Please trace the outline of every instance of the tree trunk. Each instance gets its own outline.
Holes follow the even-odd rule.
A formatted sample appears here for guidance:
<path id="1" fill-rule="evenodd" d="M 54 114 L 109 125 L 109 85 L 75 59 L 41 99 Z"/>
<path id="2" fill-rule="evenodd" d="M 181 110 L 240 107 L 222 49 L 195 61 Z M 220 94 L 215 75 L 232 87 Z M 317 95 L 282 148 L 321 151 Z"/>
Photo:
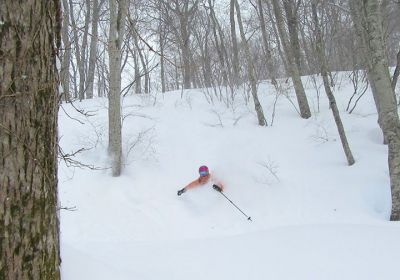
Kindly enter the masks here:
<path id="1" fill-rule="evenodd" d="M 148 63 L 148 59 L 146 56 L 143 61 L 145 64 L 143 66 L 145 73 L 145 93 L 148 94 L 150 93 L 150 73 L 148 67 L 149 61 Z"/>
<path id="2" fill-rule="evenodd" d="M 160 54 L 160 71 L 161 85 L 161 89 L 162 93 L 166 92 L 165 72 L 165 68 L 164 63 L 165 59 L 164 58 L 164 48 L 165 42 L 164 27 L 161 20 L 161 16 L 160 14 L 159 29 L 159 34 Z"/>
<path id="3" fill-rule="evenodd" d="M 295 60 L 294 53 L 292 47 L 289 42 L 286 31 L 284 27 L 284 22 L 281 9 L 279 5 L 278 0 L 272 0 L 273 8 L 276 20 L 277 27 L 286 56 L 288 63 L 288 68 L 289 74 L 292 78 L 300 111 L 301 117 L 306 119 L 310 117 L 311 113 L 308 102 L 303 85 L 301 80 L 300 73 Z"/>
<path id="4" fill-rule="evenodd" d="M 191 87 L 191 81 L 192 77 L 191 76 L 190 55 L 189 42 L 190 42 L 189 33 L 187 30 L 188 26 L 187 25 L 187 21 L 185 20 L 181 20 L 181 31 L 183 42 L 181 48 L 182 48 L 182 52 L 183 68 L 184 89 L 190 89 Z"/>
<path id="5" fill-rule="evenodd" d="M 361 11 L 356 8 L 356 4 L 355 6 L 354 3 L 350 5 L 351 15 L 353 19 L 353 22 L 357 39 L 360 43 L 358 47 L 358 51 L 359 51 L 362 62 L 361 61 L 361 66 L 368 69 L 368 55 L 367 44 L 366 33 L 362 31 L 366 25 L 365 20 L 362 16 Z M 374 78 L 370 77 L 371 72 L 367 70 L 367 75 L 371 86 L 372 92 L 376 86 L 375 83 Z M 387 144 L 388 142 L 384 133 L 383 132 L 382 122 L 378 113 L 378 123 L 382 131 L 384 140 L 384 144 Z M 373 96 L 377 111 L 379 111 L 379 105 L 378 107 L 379 100 L 374 93 Z"/>
<path id="6" fill-rule="evenodd" d="M 237 0 L 235 0 L 235 4 L 237 15 L 238 23 L 242 41 L 246 55 L 248 74 L 248 76 L 251 88 L 251 92 L 252 94 L 256 112 L 257 113 L 258 123 L 261 126 L 267 126 L 267 122 L 264 115 L 263 110 L 258 98 L 257 89 L 257 83 L 254 71 L 254 64 L 250 53 L 249 46 L 246 39 L 242 22 L 241 17 L 240 8 Z"/>
<path id="7" fill-rule="evenodd" d="M 69 7 L 68 0 L 63 0 L 63 7 L 64 11 L 63 16 L 62 37 L 63 41 L 63 47 L 62 66 L 60 75 L 61 79 L 61 84 L 63 88 L 63 95 L 62 97 L 64 101 L 70 101 L 70 74 L 71 48 L 69 33 Z"/>
<path id="8" fill-rule="evenodd" d="M 122 164 L 122 154 L 121 113 L 121 104 L 120 100 L 121 86 L 121 48 L 125 27 L 125 20 L 127 11 L 126 2 L 125 0 L 121 0 L 117 2 L 113 0 L 109 0 L 110 12 L 109 48 L 109 67 L 110 71 L 109 76 L 109 117 L 109 154 L 111 158 L 112 172 L 112 176 L 120 176 Z"/>
<path id="9" fill-rule="evenodd" d="M 210 15 L 212 23 L 214 40 L 216 45 L 217 52 L 221 65 L 222 70 L 223 86 L 227 86 L 229 82 L 228 79 L 228 73 L 227 69 L 225 60 L 224 55 L 222 49 L 224 48 L 223 39 L 224 38 L 220 37 L 221 42 L 219 43 L 218 33 L 221 35 L 222 34 L 217 31 L 219 30 L 219 25 L 216 17 L 215 14 L 211 0 L 208 0 L 209 5 L 210 9 Z"/>
<path id="10" fill-rule="evenodd" d="M 347 140 L 343 124 L 341 120 L 339 110 L 338 110 L 335 98 L 331 90 L 329 82 L 328 71 L 325 54 L 324 47 L 321 30 L 319 24 L 316 6 L 315 2 L 312 2 L 312 12 L 313 16 L 316 39 L 316 49 L 320 64 L 321 73 L 323 80 L 325 91 L 327 95 L 334 118 L 345 154 L 347 159 L 348 165 L 352 166 L 355 162 Z"/>
<path id="11" fill-rule="evenodd" d="M 273 60 L 270 49 L 270 45 L 268 41 L 266 28 L 263 9 L 262 4 L 262 0 L 258 0 L 257 2 L 259 13 L 260 21 L 260 25 L 265 52 L 266 58 L 266 64 L 269 74 L 268 72 L 270 79 L 271 77 L 271 81 L 276 89 L 278 85 L 276 79 L 276 75 L 274 67 Z"/>
<path id="12" fill-rule="evenodd" d="M 138 94 L 142 93 L 142 90 L 141 77 L 139 64 L 138 55 L 137 56 L 138 51 L 135 51 L 134 54 L 134 60 L 135 78 L 135 93 Z"/>
<path id="13" fill-rule="evenodd" d="M 93 10 L 92 27 L 92 31 L 90 45 L 89 64 L 88 75 L 87 86 L 86 97 L 89 99 L 93 98 L 94 77 L 96 61 L 97 57 L 98 31 L 98 27 L 99 17 L 100 8 L 104 0 L 100 0 L 101 2 L 99 5 L 99 0 L 93 0 Z"/>
<path id="14" fill-rule="evenodd" d="M 288 62 L 283 52 L 282 47 L 281 40 L 279 37 L 279 33 L 276 26 L 276 20 L 274 23 L 274 21 L 273 15 L 271 11 L 272 10 L 271 6 L 270 1 L 265 1 L 265 2 L 267 6 L 267 11 L 270 18 L 274 36 L 276 40 L 276 43 L 279 55 L 283 63 L 284 68 L 287 74 L 289 72 Z"/>
<path id="15" fill-rule="evenodd" d="M 397 62 L 395 70 L 393 76 L 391 84 L 393 91 L 395 91 L 397 82 L 399 78 L 400 72 L 400 48 L 397 54 Z"/>
<path id="16" fill-rule="evenodd" d="M 368 77 L 372 86 L 372 90 L 378 111 L 380 125 L 384 135 L 388 142 L 388 161 L 390 177 L 392 204 L 391 220 L 400 221 L 400 124 L 394 92 L 392 88 L 389 70 L 382 35 L 382 23 L 380 14 L 378 1 L 372 0 L 354 0 L 350 2 L 352 9 L 352 14 L 355 25 L 362 37 L 362 42 L 366 51 L 366 61 Z"/>
<path id="17" fill-rule="evenodd" d="M 59 83 L 56 62 L 61 42 L 60 34 L 62 22 L 60 1 L 27 0 L 23 1 L 1 0 L 0 6 L 0 133 L 0 279 L 8 280 L 49 279 L 53 280 L 60 279 L 60 258 L 58 206 L 57 175 L 57 119 L 59 100 Z"/>
<path id="18" fill-rule="evenodd" d="M 231 0 L 230 5 L 230 20 L 231 36 L 233 51 L 233 59 L 232 63 L 233 67 L 233 81 L 235 85 L 236 85 L 240 84 L 238 79 L 239 75 L 239 56 L 237 40 L 235 22 L 235 0 Z"/>
<path id="19" fill-rule="evenodd" d="M 79 99 L 81 100 L 85 99 L 86 87 L 86 79 L 87 57 L 87 50 L 88 40 L 89 26 L 91 17 L 91 13 L 90 0 L 86 0 L 86 6 L 85 23 L 83 36 L 80 55 L 81 57 L 80 62 L 82 62 L 78 65 L 80 81 L 79 79 Z"/>
<path id="20" fill-rule="evenodd" d="M 206 40 L 204 43 L 205 44 L 204 49 L 203 62 L 204 60 L 204 75 L 205 85 L 208 89 L 209 88 L 212 86 L 212 71 L 210 58 L 211 56 L 209 50 L 209 42 L 208 37 L 209 33 L 207 31 L 207 35 Z"/>
<path id="21" fill-rule="evenodd" d="M 79 83 L 78 96 L 81 101 L 85 98 L 85 79 L 86 81 L 85 72 L 87 40 L 90 18 L 90 1 L 86 0 L 86 7 L 85 24 L 83 37 L 82 44 L 79 43 L 78 26 L 77 26 L 74 13 L 73 2 L 72 0 L 69 0 L 70 6 L 70 14 L 74 40 L 75 50 L 75 56 L 78 69 L 79 77 Z"/>
<path id="22" fill-rule="evenodd" d="M 300 45 L 299 41 L 298 30 L 297 4 L 294 0 L 283 0 L 283 4 L 287 20 L 288 31 L 290 40 L 291 47 L 293 51 L 294 59 L 298 69 L 300 75 L 302 74 Z"/>

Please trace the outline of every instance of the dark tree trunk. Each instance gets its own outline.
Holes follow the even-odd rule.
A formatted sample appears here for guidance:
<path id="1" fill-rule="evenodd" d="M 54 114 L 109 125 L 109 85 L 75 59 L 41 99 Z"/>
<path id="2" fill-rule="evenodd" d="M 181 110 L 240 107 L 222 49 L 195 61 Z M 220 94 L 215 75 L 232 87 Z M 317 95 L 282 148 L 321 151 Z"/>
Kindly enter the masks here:
<path id="1" fill-rule="evenodd" d="M 59 86 L 56 59 L 60 47 L 61 15 L 61 1 L 24 0 L 26 1 L 2 0 L 0 4 L 0 73 L 0 279 L 8 280 L 43 279 L 60 279 L 59 232 L 59 222 L 57 214 L 57 118 L 59 99 Z"/>

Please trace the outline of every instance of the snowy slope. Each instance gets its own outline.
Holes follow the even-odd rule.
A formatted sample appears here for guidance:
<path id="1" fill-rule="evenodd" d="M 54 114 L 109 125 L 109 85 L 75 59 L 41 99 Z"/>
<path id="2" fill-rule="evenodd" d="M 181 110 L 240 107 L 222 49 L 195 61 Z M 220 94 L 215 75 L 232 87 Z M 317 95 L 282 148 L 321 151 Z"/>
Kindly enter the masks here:
<path id="1" fill-rule="evenodd" d="M 355 112 L 350 115 L 344 112 L 352 90 L 343 73 L 343 78 L 335 90 L 349 142 L 356 161 L 354 166 L 348 167 L 328 104 L 322 91 L 319 113 L 316 92 L 305 77 L 310 105 L 314 110 L 313 118 L 302 120 L 286 97 L 280 96 L 277 103 L 273 126 L 259 128 L 252 105 L 246 103 L 240 90 L 233 105 L 229 107 L 215 98 L 213 103 L 208 102 L 207 91 L 197 90 L 170 92 L 153 96 L 131 96 L 124 99 L 123 106 L 124 119 L 123 128 L 124 153 L 127 157 L 123 175 L 117 178 L 111 178 L 106 155 L 107 139 L 107 100 L 102 98 L 75 103 L 75 107 L 90 112 L 90 116 L 83 116 L 66 103 L 60 113 L 60 127 L 61 147 L 68 153 L 84 147 L 89 149 L 76 157 L 86 164 L 107 169 L 95 170 L 66 167 L 61 161 L 59 173 L 61 207 L 76 207 L 76 211 L 61 211 L 63 274 L 64 279 L 210 279 L 395 279 L 397 263 L 400 258 L 400 227 L 398 223 L 387 222 L 390 212 L 390 193 L 387 163 L 387 151 L 376 122 L 377 117 L 371 94 L 362 98 Z M 222 196 L 207 186 L 189 191 L 179 198 L 175 192 L 197 177 L 197 167 L 207 164 L 213 173 L 225 183 L 225 194 L 254 220 L 249 221 Z M 267 119 L 271 122 L 276 91 L 269 85 L 263 83 L 258 91 Z M 294 93 L 290 92 L 291 99 L 295 101 Z"/>

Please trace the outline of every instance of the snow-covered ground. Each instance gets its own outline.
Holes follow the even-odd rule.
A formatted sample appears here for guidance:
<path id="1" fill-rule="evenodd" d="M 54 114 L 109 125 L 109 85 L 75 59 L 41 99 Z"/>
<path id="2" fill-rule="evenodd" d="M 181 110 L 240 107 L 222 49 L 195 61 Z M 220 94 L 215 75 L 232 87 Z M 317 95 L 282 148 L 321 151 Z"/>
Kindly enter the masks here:
<path id="1" fill-rule="evenodd" d="M 63 104 L 59 121 L 61 146 L 65 153 L 71 153 L 81 148 L 89 149 L 77 155 L 77 159 L 100 170 L 66 167 L 64 161 L 59 164 L 59 191 L 62 208 L 75 208 L 75 211 L 61 210 L 62 275 L 64 280 L 95 279 L 192 279 L 305 279 L 398 279 L 398 263 L 400 259 L 400 224 L 388 221 L 390 213 L 390 191 L 387 161 L 387 148 L 383 145 L 371 92 L 365 95 L 351 115 L 344 111 L 353 90 L 344 73 L 340 73 L 335 93 L 347 135 L 356 163 L 352 167 L 347 166 L 346 160 L 327 99 L 321 87 L 319 112 L 316 92 L 308 77 L 304 79 L 313 117 L 307 120 L 301 119 L 290 101 L 282 95 L 278 98 L 274 111 L 275 91 L 267 82 L 259 86 L 259 96 L 269 123 L 275 110 L 273 126 L 259 128 L 252 103 L 247 104 L 242 90 L 238 91 L 234 102 L 228 107 L 216 98 L 210 103 L 206 90 L 175 91 L 151 96 L 128 96 L 123 101 L 123 150 L 126 157 L 123 175 L 117 178 L 111 178 L 107 156 L 107 100 L 100 98 L 73 103 L 76 108 L 85 110 L 90 116 L 82 116 L 70 104 Z M 198 176 L 197 168 L 205 164 L 224 183 L 226 195 L 253 219 L 252 223 L 221 195 L 208 185 L 177 196 L 176 192 Z M 292 102 L 296 103 L 294 92 L 288 91 Z"/>

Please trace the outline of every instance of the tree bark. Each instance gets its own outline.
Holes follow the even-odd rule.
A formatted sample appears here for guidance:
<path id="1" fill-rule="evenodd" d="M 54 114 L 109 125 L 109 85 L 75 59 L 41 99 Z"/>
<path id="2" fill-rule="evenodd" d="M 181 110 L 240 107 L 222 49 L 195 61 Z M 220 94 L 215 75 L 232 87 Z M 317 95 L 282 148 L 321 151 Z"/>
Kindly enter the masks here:
<path id="1" fill-rule="evenodd" d="M 86 95 L 86 83 L 87 55 L 88 36 L 89 32 L 89 26 L 91 17 L 91 13 L 90 0 L 86 0 L 86 6 L 85 23 L 82 42 L 80 55 L 81 57 L 80 62 L 82 62 L 78 65 L 80 81 L 79 79 L 79 99 L 81 100 L 85 99 Z"/>
<path id="2" fill-rule="evenodd" d="M 400 124 L 396 101 L 393 89 L 392 90 L 391 82 L 382 34 L 382 23 L 378 1 L 372 0 L 353 0 L 351 3 L 353 20 L 358 31 L 361 35 L 363 44 L 367 55 L 365 56 L 368 76 L 371 84 L 375 102 L 377 107 L 380 125 L 384 135 L 388 142 L 388 161 L 390 177 L 392 204 L 391 220 L 400 221 Z"/>
<path id="3" fill-rule="evenodd" d="M 212 23 L 214 40 L 216 45 L 217 52 L 221 65 L 222 70 L 223 86 L 227 86 L 229 82 L 228 77 L 229 79 L 229 73 L 227 69 L 230 66 L 226 66 L 227 62 L 225 62 L 224 52 L 221 50 L 225 48 L 224 44 L 223 39 L 222 37 L 218 38 L 218 33 L 220 36 L 222 32 L 219 32 L 219 24 L 215 15 L 215 13 L 211 0 L 208 0 L 210 8 L 210 15 Z M 220 40 L 221 42 L 218 41 Z"/>
<path id="4" fill-rule="evenodd" d="M 60 1 L 27 0 L 23 1 L 1 0 L 0 6 L 0 166 L 0 279 L 8 280 L 49 279 L 60 279 L 60 256 L 59 233 L 57 177 L 57 119 L 59 100 L 59 83 L 56 62 L 61 42 L 60 34 L 62 22 Z"/>
<path id="5" fill-rule="evenodd" d="M 162 93 L 165 93 L 166 91 L 165 70 L 164 61 L 165 61 L 164 56 L 165 34 L 165 27 L 164 27 L 161 19 L 162 17 L 162 7 L 163 6 L 159 5 L 160 12 L 159 29 L 159 34 L 160 54 L 160 71 L 161 85 L 161 89 Z"/>
<path id="6" fill-rule="evenodd" d="M 296 6 L 300 3 L 296 3 L 296 0 L 283 0 L 283 4 L 287 20 L 288 31 L 290 40 L 291 47 L 293 51 L 294 59 L 299 71 L 300 75 L 302 74 L 300 45 L 298 33 L 298 18 L 297 13 L 298 7 Z"/>
<path id="7" fill-rule="evenodd" d="M 70 101 L 70 72 L 71 52 L 71 48 L 69 32 L 69 5 L 68 0 L 62 0 L 64 10 L 63 17 L 62 36 L 63 42 L 63 47 L 62 66 L 60 75 L 61 79 L 61 84 L 63 88 L 63 95 L 62 97 L 64 101 Z"/>
<path id="8" fill-rule="evenodd" d="M 90 42 L 89 65 L 88 73 L 87 86 L 86 97 L 89 99 L 93 98 L 94 77 L 96 61 L 97 57 L 98 31 L 99 14 L 101 6 L 104 1 L 105 0 L 101 0 L 100 4 L 98 0 L 93 0 L 93 6 L 92 27 L 91 38 Z"/>
<path id="9" fill-rule="evenodd" d="M 278 85 L 276 79 L 276 75 L 273 62 L 273 58 L 270 49 L 270 45 L 268 41 L 266 28 L 263 9 L 262 2 L 262 0 L 258 0 L 257 2 L 259 13 L 260 21 L 260 25 L 262 36 L 265 52 L 264 51 L 266 58 L 266 64 L 269 76 L 271 78 L 271 82 L 274 86 L 276 89 Z"/>
<path id="10" fill-rule="evenodd" d="M 300 113 L 301 117 L 306 119 L 310 117 L 311 113 L 308 102 L 302 82 L 299 70 L 295 61 L 294 54 L 292 48 L 288 39 L 286 31 L 284 27 L 284 21 L 282 15 L 282 11 L 279 5 L 278 0 L 272 0 L 273 8 L 276 20 L 278 30 L 287 60 L 287 69 L 292 79 L 296 94 L 297 100 L 299 105 Z"/>
<path id="11" fill-rule="evenodd" d="M 109 46 L 109 67 L 110 71 L 109 76 L 109 118 L 109 154 L 111 159 L 112 171 L 112 177 L 120 176 L 122 165 L 122 154 L 121 111 L 121 103 L 120 99 L 121 87 L 121 48 L 125 30 L 125 22 L 127 11 L 126 0 L 120 0 L 117 2 L 113 0 L 109 0 L 110 14 Z"/>
<path id="12" fill-rule="evenodd" d="M 355 161 L 349 146 L 345 132 L 344 128 L 336 102 L 335 98 L 329 84 L 328 69 L 324 48 L 321 29 L 319 23 L 316 4 L 313 0 L 312 4 L 312 12 L 316 37 L 316 49 L 319 60 L 321 73 L 323 80 L 325 91 L 327 95 L 334 118 L 345 154 L 347 159 L 348 165 L 354 165 Z"/>
<path id="13" fill-rule="evenodd" d="M 395 91 L 397 82 L 399 78 L 400 72 L 400 48 L 397 54 L 397 62 L 395 70 L 393 75 L 391 84 L 393 91 Z"/>
<path id="14" fill-rule="evenodd" d="M 236 34 L 235 19 L 235 0 L 231 0 L 230 5 L 230 20 L 231 36 L 233 51 L 233 59 L 232 63 L 233 67 L 233 76 L 234 84 L 236 85 L 240 84 L 238 79 L 239 75 L 239 56 L 237 38 Z"/>
<path id="15" fill-rule="evenodd" d="M 257 89 L 257 82 L 254 71 L 254 64 L 250 53 L 249 46 L 246 39 L 242 22 L 241 17 L 240 8 L 237 0 L 234 0 L 237 14 L 238 23 L 242 41 L 246 55 L 248 74 L 252 94 L 256 112 L 257 113 L 258 123 L 261 126 L 267 126 L 267 122 L 263 112 L 263 110 L 258 98 Z"/>
<path id="16" fill-rule="evenodd" d="M 279 33 L 276 26 L 276 21 L 274 21 L 273 15 L 271 11 L 272 9 L 270 1 L 268 1 L 264 0 L 267 6 L 267 11 L 269 16 L 271 20 L 271 23 L 274 36 L 276 40 L 276 43 L 279 55 L 283 63 L 284 68 L 287 74 L 289 72 L 288 62 L 283 52 L 282 47 L 281 40 L 279 37 Z"/>

